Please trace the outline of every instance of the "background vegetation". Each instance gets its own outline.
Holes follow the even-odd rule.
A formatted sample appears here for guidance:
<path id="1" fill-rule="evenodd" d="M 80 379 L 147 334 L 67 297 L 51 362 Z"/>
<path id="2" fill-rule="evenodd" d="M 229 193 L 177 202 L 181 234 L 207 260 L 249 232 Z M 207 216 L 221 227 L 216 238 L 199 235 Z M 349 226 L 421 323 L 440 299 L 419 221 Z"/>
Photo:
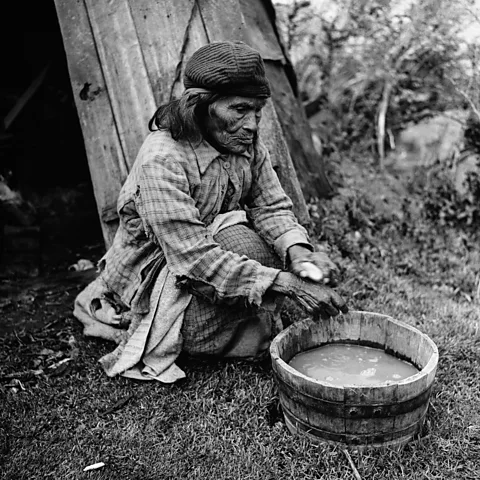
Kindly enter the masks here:
<path id="1" fill-rule="evenodd" d="M 452 108 L 468 108 L 473 122 L 480 122 L 479 50 L 480 46 L 480 4 L 474 0 L 451 2 L 447 0 L 316 0 L 276 0 L 278 25 L 297 72 L 300 90 L 309 115 L 323 109 L 325 121 L 320 136 L 327 149 L 358 148 L 358 143 L 378 153 L 380 164 L 384 159 L 386 149 L 393 147 L 396 134 L 407 125 Z"/>

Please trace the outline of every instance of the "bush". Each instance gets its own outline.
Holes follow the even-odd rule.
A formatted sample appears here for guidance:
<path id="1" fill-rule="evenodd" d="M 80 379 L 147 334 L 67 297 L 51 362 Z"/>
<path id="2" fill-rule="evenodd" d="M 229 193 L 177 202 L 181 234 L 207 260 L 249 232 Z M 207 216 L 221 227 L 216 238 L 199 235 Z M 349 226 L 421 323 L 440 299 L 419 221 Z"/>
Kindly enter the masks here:
<path id="1" fill-rule="evenodd" d="M 466 230 L 471 230 L 476 229 L 480 221 L 480 176 L 478 172 L 472 172 L 468 174 L 467 183 L 467 194 L 461 195 L 457 192 L 447 173 L 443 171 L 432 178 L 422 195 L 423 199 L 423 208 L 426 220 L 434 223 L 442 227 L 451 227 Z"/>

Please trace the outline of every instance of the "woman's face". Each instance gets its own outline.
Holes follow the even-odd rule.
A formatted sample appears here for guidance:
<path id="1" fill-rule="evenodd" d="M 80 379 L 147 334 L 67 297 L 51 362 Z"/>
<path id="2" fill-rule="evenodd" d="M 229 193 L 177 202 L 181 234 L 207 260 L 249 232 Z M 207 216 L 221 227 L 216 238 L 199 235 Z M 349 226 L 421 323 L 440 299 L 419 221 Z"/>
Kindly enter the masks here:
<path id="1" fill-rule="evenodd" d="M 266 103 L 266 99 L 235 96 L 220 99 L 209 105 L 206 127 L 208 133 L 218 145 L 233 153 L 239 154 L 245 152 L 252 144 L 256 136 L 261 116 L 261 111 Z"/>

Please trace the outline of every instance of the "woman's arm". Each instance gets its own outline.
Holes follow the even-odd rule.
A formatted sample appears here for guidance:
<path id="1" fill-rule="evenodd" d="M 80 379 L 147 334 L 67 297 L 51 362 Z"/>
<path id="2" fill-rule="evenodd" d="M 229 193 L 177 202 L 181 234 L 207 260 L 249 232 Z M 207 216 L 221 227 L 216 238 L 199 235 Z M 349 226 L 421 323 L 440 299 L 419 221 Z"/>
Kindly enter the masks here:
<path id="1" fill-rule="evenodd" d="M 168 267 L 188 288 L 188 283 L 204 287 L 201 291 L 208 292 L 212 301 L 218 303 L 232 303 L 239 300 L 259 305 L 265 292 L 270 286 L 280 270 L 266 267 L 255 261 L 223 249 L 214 241 L 213 237 L 200 218 L 200 214 L 190 193 L 190 188 L 186 172 L 180 163 L 176 159 L 156 157 L 143 164 L 139 177 L 137 196 L 135 202 L 147 234 L 159 244 L 164 252 Z"/>

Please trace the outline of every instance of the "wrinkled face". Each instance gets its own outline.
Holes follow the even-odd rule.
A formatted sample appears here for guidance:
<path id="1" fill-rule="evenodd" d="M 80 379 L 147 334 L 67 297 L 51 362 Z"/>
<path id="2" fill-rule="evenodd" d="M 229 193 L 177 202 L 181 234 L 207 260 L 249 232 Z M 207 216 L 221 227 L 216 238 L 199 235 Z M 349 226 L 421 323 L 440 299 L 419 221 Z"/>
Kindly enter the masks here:
<path id="1" fill-rule="evenodd" d="M 208 132 L 217 144 L 231 152 L 237 154 L 245 152 L 253 142 L 255 138 L 261 117 L 261 110 L 265 105 L 266 99 L 231 96 L 216 101 L 209 106 L 208 115 L 206 126 Z"/>

